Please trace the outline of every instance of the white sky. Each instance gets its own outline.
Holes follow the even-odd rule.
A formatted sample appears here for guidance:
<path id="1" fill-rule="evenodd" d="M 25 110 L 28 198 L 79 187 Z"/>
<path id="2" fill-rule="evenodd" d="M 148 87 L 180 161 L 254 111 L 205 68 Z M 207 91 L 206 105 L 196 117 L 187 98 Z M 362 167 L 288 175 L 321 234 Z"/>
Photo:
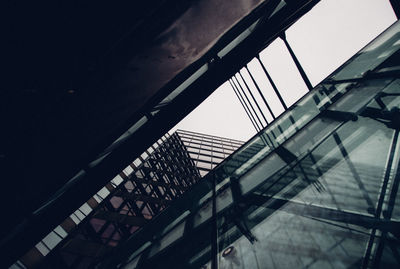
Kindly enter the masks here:
<path id="1" fill-rule="evenodd" d="M 313 9 L 299 20 L 286 31 L 287 39 L 313 85 L 315 86 L 394 22 L 397 20 L 388 0 L 322 0 Z M 257 133 L 228 82 L 222 85 L 202 103 L 171 130 L 170 134 L 177 129 L 187 130 L 246 141 Z M 260 57 L 286 102 L 290 106 L 308 91 L 282 41 L 278 39 L 260 53 Z M 273 91 L 257 61 L 253 60 L 249 63 L 248 67 L 255 78 L 268 102 L 276 116 L 282 113 L 283 109 Z M 259 96 L 256 98 L 269 122 L 272 118 Z M 248 74 L 244 70 L 242 74 L 247 82 Z M 249 88 L 255 88 L 250 82 Z"/>

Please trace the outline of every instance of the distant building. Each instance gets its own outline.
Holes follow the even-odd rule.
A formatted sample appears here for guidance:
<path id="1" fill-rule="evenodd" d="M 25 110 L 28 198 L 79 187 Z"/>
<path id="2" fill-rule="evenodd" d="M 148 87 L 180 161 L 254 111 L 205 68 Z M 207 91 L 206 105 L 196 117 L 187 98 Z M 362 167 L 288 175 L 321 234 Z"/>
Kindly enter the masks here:
<path id="1" fill-rule="evenodd" d="M 198 169 L 202 177 L 206 175 L 210 171 L 242 145 L 244 144 L 244 142 L 236 140 L 203 134 L 192 132 L 191 131 L 177 130 L 176 133 L 180 138 L 185 146 L 189 154 L 195 165 Z"/>
<path id="2" fill-rule="evenodd" d="M 125 75 L 140 70 L 137 66 L 151 69 L 146 76 L 130 76 L 125 82 L 116 79 L 126 93 L 136 88 L 139 99 L 132 93 L 132 100 L 146 105 L 135 114 L 126 109 L 126 123 L 117 128 L 126 131 L 120 136 L 106 136 L 98 143 L 106 145 L 89 154 L 84 167 L 76 166 L 72 178 L 65 176 L 58 182 L 62 187 L 38 204 L 24 212 L 19 208 L 35 201 L 35 188 L 18 179 L 18 184 L 26 189 L 5 205 L 22 218 L 13 222 L 13 215 L 4 214 L 11 229 L 4 230 L 7 235 L 2 241 L 4 264 L 12 264 L 10 268 L 90 268 L 147 269 L 182 268 L 189 269 L 260 268 L 400 268 L 400 206 L 399 202 L 400 166 L 400 21 L 394 24 L 320 83 L 313 86 L 286 38 L 286 30 L 320 1 L 299 0 L 295 1 L 264 1 L 241 21 L 218 40 L 207 53 L 180 73 L 182 67 L 175 54 L 165 54 L 169 62 L 177 62 L 176 69 L 142 53 L 123 70 Z M 158 139 L 196 105 L 193 100 L 203 101 L 223 81 L 228 81 L 257 132 L 247 143 L 181 130 Z M 261 50 L 279 38 L 291 59 L 291 68 L 295 68 L 304 83 L 304 95 L 297 91 L 297 102 L 285 100 L 281 86 L 274 82 L 261 57 Z M 106 106 L 95 97 L 92 107 L 110 109 L 92 112 L 93 116 L 101 125 L 78 131 L 86 136 L 108 128 L 122 115 L 124 104 L 131 109 L 136 106 L 121 93 L 109 107 L 110 93 L 98 96 L 97 86 L 103 83 L 96 81 L 93 94 L 105 101 Z M 43 174 L 42 187 L 55 178 L 56 164 L 66 162 L 77 152 L 68 148 L 67 156 L 57 159 L 66 153 L 53 145 L 63 145 L 64 140 L 58 144 L 49 144 L 49 152 L 34 144 L 34 149 L 40 148 L 45 158 L 34 155 L 16 167 L 45 163 L 46 173 L 29 173 L 29 180 Z M 133 79 L 140 79 L 147 88 L 154 76 L 166 81 L 162 72 L 163 68 L 177 77 L 153 97 L 141 95 L 146 92 Z M 257 80 L 247 66 L 253 59 L 264 79 Z M 50 128 L 52 132 L 34 132 L 42 143 L 59 130 Z M 171 38 L 156 39 L 162 52 L 172 45 Z M 194 9 L 188 8 L 188 16 L 212 24 L 212 16 L 192 16 Z M 88 95 L 70 90 L 67 95 L 84 97 L 81 107 L 87 107 Z M 202 35 L 188 35 L 204 37 L 209 29 L 193 21 L 189 28 L 200 25 Z M 271 110 L 272 96 L 282 108 L 280 112 Z M 400 18 L 399 1 L 390 1 L 396 14 Z M 271 85 L 269 95 L 263 95 L 260 86 Z M 71 113 L 71 123 L 84 117 L 80 114 Z M 4 189 L 15 195 L 19 189 L 5 185 Z M 213 12 L 215 8 L 207 8 L 216 18 L 229 18 Z M 197 11 L 201 11 L 201 4 L 214 1 L 196 1 Z M 157 139 L 159 140 L 132 162 L 134 158 Z M 221 9 L 226 15 L 235 14 L 234 10 Z M 99 78 L 110 67 L 99 69 Z M 113 111 L 115 117 L 99 117 Z M 73 126 L 57 120 L 57 126 Z M 71 112 L 81 103 L 73 101 Z M 85 146 L 86 137 L 76 145 Z M 57 114 L 48 113 L 52 122 Z M 84 204 L 67 217 L 76 208 L 87 199 Z M 72 139 L 68 145 L 77 147 Z M 69 132 L 58 132 L 70 137 Z M 230 3 L 231 8 L 241 7 Z M 180 32 L 179 27 L 170 32 Z M 19 200 L 24 195 L 30 199 Z M 161 8 L 162 14 L 170 14 Z M 87 200 L 98 189 L 97 193 Z"/>
<path id="3" fill-rule="evenodd" d="M 127 239 L 135 232 L 163 210 L 175 199 L 180 196 L 188 189 L 244 143 L 240 141 L 187 131 L 179 130 L 171 135 L 167 134 L 155 143 L 107 185 L 38 244 L 25 256 L 21 260 L 28 268 L 42 260 L 42 266 L 62 268 L 86 268 L 93 265 L 111 249 Z"/>
<path id="4" fill-rule="evenodd" d="M 400 22 L 397 22 L 324 80 L 246 143 L 161 214 L 142 230 L 135 234 L 108 259 L 102 260 L 100 268 L 148 269 L 177 268 L 206 269 L 247 268 L 399 268 L 400 209 L 399 198 L 400 174 L 400 42 Z"/>

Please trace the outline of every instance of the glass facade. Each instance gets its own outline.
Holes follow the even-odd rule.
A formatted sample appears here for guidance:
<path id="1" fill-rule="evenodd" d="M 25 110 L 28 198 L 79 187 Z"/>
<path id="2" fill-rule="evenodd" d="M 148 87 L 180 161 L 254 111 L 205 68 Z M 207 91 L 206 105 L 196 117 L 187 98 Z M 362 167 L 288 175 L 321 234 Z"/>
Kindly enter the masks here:
<path id="1" fill-rule="evenodd" d="M 178 135 L 174 134 L 170 136 L 167 134 L 151 147 L 119 174 L 119 181 L 114 180 L 106 186 L 102 193 L 98 194 L 89 202 L 92 206 L 87 205 L 87 210 L 75 212 L 71 217 L 78 226 L 69 232 L 68 237 L 56 247 L 51 245 L 46 252 L 41 254 L 47 255 L 41 266 L 63 268 L 87 268 L 95 264 L 114 247 L 122 243 L 132 234 L 139 229 L 168 206 L 170 202 L 180 196 L 188 188 L 200 179 L 200 175 Z"/>
<path id="2" fill-rule="evenodd" d="M 177 130 L 176 132 L 180 137 L 196 167 L 198 168 L 201 176 L 205 176 L 208 172 L 215 168 L 218 164 L 230 155 L 242 145 L 244 144 L 244 142 L 236 140 L 203 134 L 182 130 Z"/>
<path id="3" fill-rule="evenodd" d="M 74 212 L 68 219 L 58 226 L 13 266 L 26 266 L 31 267 L 40 263 L 41 266 L 51 268 L 89 268 L 97 263 L 114 248 L 124 242 L 133 234 L 168 207 L 172 201 L 179 197 L 203 176 L 240 146 L 244 142 L 186 131 L 179 130 L 171 135 L 167 134 L 156 142 L 86 203 Z"/>
<path id="4" fill-rule="evenodd" d="M 398 197 L 400 178 L 399 162 L 400 146 L 399 138 L 400 122 L 400 41 L 400 24 L 396 23 L 305 96 L 197 183 L 168 209 L 139 232 L 132 235 L 123 248 L 119 248 L 112 257 L 103 261 L 100 268 L 330 268 L 399 268 L 400 264 L 400 213 Z"/>

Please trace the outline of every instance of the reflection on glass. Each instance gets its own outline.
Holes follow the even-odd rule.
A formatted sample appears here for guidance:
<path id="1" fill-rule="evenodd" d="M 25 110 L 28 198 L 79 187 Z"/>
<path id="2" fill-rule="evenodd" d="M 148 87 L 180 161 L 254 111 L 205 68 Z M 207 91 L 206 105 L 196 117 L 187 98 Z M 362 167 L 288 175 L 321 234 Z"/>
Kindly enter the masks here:
<path id="1" fill-rule="evenodd" d="M 365 77 L 357 81 L 337 81 L 335 75 L 326 80 L 260 133 L 244 145 L 178 200 L 147 228 L 132 237 L 127 248 L 113 258 L 115 263 L 126 269 L 132 261 L 127 258 L 140 248 L 144 242 L 153 242 L 148 248 L 141 250 L 142 259 L 137 268 L 211 268 L 211 263 L 216 268 L 378 268 L 400 268 L 400 214 L 398 192 L 400 181 L 399 161 L 400 151 L 400 82 L 396 77 L 372 78 Z M 382 39 L 358 54 L 369 58 L 370 65 L 378 68 L 371 72 L 380 72 L 399 63 L 394 56 L 388 61 L 377 59 L 375 51 L 389 50 L 385 57 L 392 57 L 393 38 L 397 38 L 400 24 L 396 24 Z M 189 212 L 180 224 L 174 225 L 166 235 L 159 235 L 161 231 L 185 211 Z M 339 70 L 340 74 L 350 74 L 356 66 L 350 62 Z M 352 60 L 358 62 L 358 55 Z"/>

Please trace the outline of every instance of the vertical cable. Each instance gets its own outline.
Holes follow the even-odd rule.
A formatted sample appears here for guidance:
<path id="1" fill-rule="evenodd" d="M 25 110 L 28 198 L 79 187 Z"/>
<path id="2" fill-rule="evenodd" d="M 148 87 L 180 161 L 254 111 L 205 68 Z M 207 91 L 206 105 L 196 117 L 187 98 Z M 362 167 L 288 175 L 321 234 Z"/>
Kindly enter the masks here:
<path id="1" fill-rule="evenodd" d="M 236 81 L 240 88 L 242 93 L 246 99 L 248 104 L 255 116 L 258 120 L 258 122 L 257 121 L 255 122 L 260 123 L 261 124 L 261 128 L 259 127 L 260 130 L 264 128 L 263 127 L 262 123 L 250 101 L 247 96 L 244 90 L 239 82 L 239 81 L 236 76 L 233 76 L 233 77 Z"/>
<path id="2" fill-rule="evenodd" d="M 256 120 L 249 107 L 246 102 L 244 97 L 242 95 L 237 84 L 239 82 L 235 82 L 233 79 L 234 77 L 231 78 L 233 84 L 235 87 L 238 93 L 242 99 L 242 100 L 246 107 L 250 115 L 253 120 L 255 125 L 257 126 L 257 130 L 260 131 L 261 129 Z"/>
<path id="3" fill-rule="evenodd" d="M 241 97 L 240 93 L 237 93 L 233 84 L 232 85 L 233 81 L 231 82 L 230 78 L 229 81 L 229 82 L 231 86 L 239 100 L 241 104 L 249 118 L 252 124 L 256 130 L 257 134 L 259 132 L 259 128 L 258 130 L 257 126 L 253 120 L 252 116 L 249 113 L 247 109 L 248 109 L 246 104 L 243 103 Z"/>
<path id="4" fill-rule="evenodd" d="M 273 119 L 277 119 L 276 118 L 271 108 L 267 102 L 259 87 L 250 71 L 246 65 L 245 67 L 246 69 L 249 74 L 251 79 L 252 79 L 253 83 L 257 89 L 258 92 L 262 98 L 268 110 L 273 118 Z"/>
<path id="5" fill-rule="evenodd" d="M 259 105 L 250 89 L 241 73 L 239 72 L 241 71 L 238 72 L 240 76 L 243 81 L 245 86 L 250 94 L 250 95 L 252 98 L 252 99 L 256 105 L 258 109 L 266 124 L 267 126 L 268 122 Z"/>

